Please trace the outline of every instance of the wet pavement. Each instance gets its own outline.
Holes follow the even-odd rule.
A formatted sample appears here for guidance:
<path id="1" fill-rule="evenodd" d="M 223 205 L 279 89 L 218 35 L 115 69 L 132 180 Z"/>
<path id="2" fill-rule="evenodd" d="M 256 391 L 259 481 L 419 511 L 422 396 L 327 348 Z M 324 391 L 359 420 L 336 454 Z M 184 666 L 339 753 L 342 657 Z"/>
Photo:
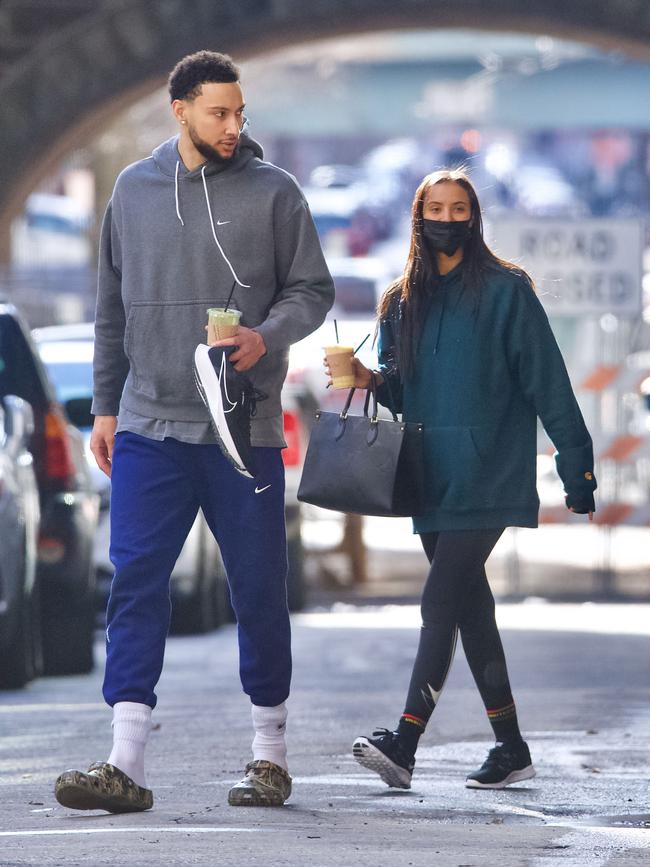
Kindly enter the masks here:
<path id="1" fill-rule="evenodd" d="M 394 726 L 401 709 L 417 639 L 417 607 L 338 606 L 294 617 L 295 672 L 289 733 L 294 793 L 285 809 L 230 808 L 226 802 L 228 788 L 241 774 L 251 739 L 248 703 L 238 687 L 235 627 L 201 637 L 170 639 L 154 719 L 159 725 L 148 750 L 148 775 L 157 800 L 151 813 L 124 816 L 68 811 L 55 804 L 52 782 L 60 770 L 107 757 L 110 717 L 100 698 L 101 676 L 42 679 L 21 692 L 0 694 L 0 865 L 157 864 L 351 865 L 642 865 L 650 862 L 650 611 L 647 606 L 569 606 L 534 603 L 500 606 L 503 635 L 521 721 L 539 774 L 532 780 L 498 792 L 465 789 L 464 776 L 481 762 L 491 744 L 489 726 L 460 648 L 442 699 L 421 744 L 411 791 L 391 790 L 352 760 L 348 748 L 355 735 L 369 733 L 374 726 Z"/>

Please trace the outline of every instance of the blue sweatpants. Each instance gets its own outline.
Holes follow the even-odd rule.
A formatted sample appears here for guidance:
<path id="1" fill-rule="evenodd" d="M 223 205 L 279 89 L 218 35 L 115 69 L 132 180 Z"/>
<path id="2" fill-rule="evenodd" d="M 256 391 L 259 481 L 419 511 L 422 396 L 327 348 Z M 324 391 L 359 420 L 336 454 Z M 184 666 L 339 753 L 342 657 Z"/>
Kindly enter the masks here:
<path id="1" fill-rule="evenodd" d="M 284 506 L 284 468 L 279 448 L 254 448 L 258 477 L 254 480 L 242 476 L 229 464 L 216 444 L 188 444 L 169 438 L 158 441 L 125 431 L 117 434 L 112 458 L 110 521 L 110 558 L 115 568 L 107 610 L 107 655 L 103 694 L 108 705 L 128 701 L 156 706 L 155 688 L 162 670 L 165 643 L 170 621 L 169 577 L 200 507 L 221 549 L 238 626 L 241 683 L 255 705 L 274 706 L 283 702 L 289 694 L 291 671 L 290 628 L 286 591 L 287 557 Z"/>

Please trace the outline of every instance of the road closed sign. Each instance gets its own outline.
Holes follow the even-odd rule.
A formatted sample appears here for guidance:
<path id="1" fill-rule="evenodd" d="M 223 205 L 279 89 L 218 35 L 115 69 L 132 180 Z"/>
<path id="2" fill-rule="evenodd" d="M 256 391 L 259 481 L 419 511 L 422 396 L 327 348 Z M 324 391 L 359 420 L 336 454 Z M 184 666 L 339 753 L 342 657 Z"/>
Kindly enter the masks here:
<path id="1" fill-rule="evenodd" d="M 491 220 L 485 231 L 496 254 L 523 267 L 534 279 L 539 297 L 550 315 L 569 315 L 609 313 L 635 316 L 641 309 L 643 226 L 641 221 L 632 219 L 589 219 L 579 220 L 529 219 L 513 220 Z"/>

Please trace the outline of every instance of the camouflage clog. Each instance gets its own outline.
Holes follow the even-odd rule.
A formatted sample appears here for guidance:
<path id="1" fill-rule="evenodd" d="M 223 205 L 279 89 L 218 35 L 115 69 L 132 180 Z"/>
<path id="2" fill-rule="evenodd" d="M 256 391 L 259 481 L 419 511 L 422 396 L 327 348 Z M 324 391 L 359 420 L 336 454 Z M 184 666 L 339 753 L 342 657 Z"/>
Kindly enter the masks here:
<path id="1" fill-rule="evenodd" d="M 57 801 L 64 807 L 81 810 L 105 810 L 111 813 L 120 813 L 144 811 L 153 807 L 153 794 L 151 790 L 141 787 L 117 767 L 103 762 L 94 762 L 87 771 L 69 770 L 61 774 L 56 781 L 54 790 Z"/>
<path id="2" fill-rule="evenodd" d="M 255 760 L 246 765 L 244 778 L 230 789 L 228 797 L 228 803 L 233 806 L 256 806 L 260 807 L 281 806 L 290 797 L 292 780 L 288 773 L 283 768 L 272 762 L 265 760 Z"/>

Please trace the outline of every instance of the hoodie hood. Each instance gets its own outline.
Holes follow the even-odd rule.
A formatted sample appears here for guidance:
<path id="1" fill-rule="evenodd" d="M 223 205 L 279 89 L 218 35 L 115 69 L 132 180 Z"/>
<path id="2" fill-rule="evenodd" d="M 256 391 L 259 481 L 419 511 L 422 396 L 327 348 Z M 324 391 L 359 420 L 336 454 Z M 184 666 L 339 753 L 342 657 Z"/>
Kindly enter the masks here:
<path id="1" fill-rule="evenodd" d="M 228 162 L 220 163 L 207 161 L 189 172 L 181 159 L 178 149 L 179 136 L 177 135 L 161 144 L 152 153 L 154 163 L 163 174 L 173 179 L 176 216 L 181 225 L 185 227 L 180 199 L 179 181 L 192 181 L 197 178 L 203 183 L 207 216 L 209 221 L 214 242 L 229 269 L 236 284 L 244 288 L 250 288 L 249 284 L 242 282 L 238 276 L 220 241 L 216 231 L 207 184 L 207 179 L 212 176 L 239 172 L 255 157 L 262 158 L 263 152 L 261 146 L 246 134 L 242 133 L 239 140 L 239 146 L 235 155 Z"/>
<path id="2" fill-rule="evenodd" d="M 152 157 L 159 171 L 165 175 L 174 178 L 178 172 L 178 176 L 189 179 L 200 178 L 202 174 L 209 177 L 223 172 L 239 170 L 255 157 L 263 160 L 263 151 L 261 145 L 245 133 L 240 134 L 238 149 L 236 155 L 226 163 L 214 163 L 209 161 L 189 172 L 181 160 L 178 148 L 179 135 L 176 135 L 162 143 L 152 151 Z"/>

